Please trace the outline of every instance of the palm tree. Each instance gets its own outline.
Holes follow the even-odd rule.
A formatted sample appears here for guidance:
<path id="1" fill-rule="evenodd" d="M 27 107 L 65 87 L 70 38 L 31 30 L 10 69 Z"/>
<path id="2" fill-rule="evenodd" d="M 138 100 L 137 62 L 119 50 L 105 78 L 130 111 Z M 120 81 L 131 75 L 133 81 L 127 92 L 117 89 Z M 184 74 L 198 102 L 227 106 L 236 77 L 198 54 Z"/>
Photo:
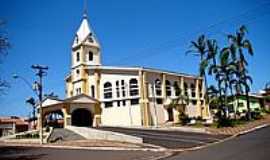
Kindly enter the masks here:
<path id="1" fill-rule="evenodd" d="M 228 89 L 230 89 L 232 95 L 232 88 L 230 84 L 230 82 L 235 76 L 237 69 L 236 64 L 230 60 L 230 52 L 228 49 L 224 48 L 220 51 L 219 56 L 219 63 L 215 65 L 213 63 L 210 67 L 209 70 L 209 74 L 213 74 L 215 75 L 215 79 L 217 82 L 218 86 L 219 100 L 221 103 L 221 109 L 224 113 L 224 108 L 225 110 L 228 105 L 227 102 L 228 93 Z"/>
<path id="2" fill-rule="evenodd" d="M 252 117 L 251 116 L 250 100 L 249 95 L 250 90 L 250 86 L 253 82 L 252 77 L 248 75 L 247 70 L 245 70 L 243 69 L 241 73 L 240 71 L 239 79 L 240 83 L 244 86 L 246 99 L 247 103 L 247 108 L 248 110 L 247 115 L 247 119 L 250 120 L 251 120 Z"/>
<path id="3" fill-rule="evenodd" d="M 249 82 L 253 82 L 252 81 L 251 77 L 247 75 L 247 71 L 246 67 L 248 66 L 248 63 L 245 56 L 245 53 L 247 53 L 252 56 L 254 54 L 251 42 L 247 39 L 245 37 L 248 32 L 246 27 L 244 26 L 242 26 L 238 29 L 240 30 L 237 30 L 235 35 L 228 35 L 228 39 L 230 43 L 230 48 L 232 56 L 232 59 L 237 62 L 237 68 L 239 73 L 238 76 L 239 81 L 244 84 L 245 92 L 247 100 L 247 110 L 248 108 L 247 117 L 249 121 L 251 119 L 250 106 L 249 94 L 250 90 Z"/>
<path id="4" fill-rule="evenodd" d="M 25 102 L 31 105 L 32 109 L 32 119 L 30 115 L 30 122 L 31 120 L 34 124 L 33 126 L 35 130 L 36 125 L 35 127 L 35 123 L 35 122 L 37 118 L 36 115 L 36 107 L 37 103 L 33 97 L 29 97 L 28 100 L 27 98 Z"/>
<path id="5" fill-rule="evenodd" d="M 207 45 L 208 51 L 207 58 L 208 60 L 212 60 L 212 64 L 215 65 L 217 64 L 216 59 L 216 57 L 218 53 L 218 45 L 216 40 L 207 40 Z"/>
<path id="6" fill-rule="evenodd" d="M 195 41 L 191 41 L 191 44 L 189 48 L 192 48 L 185 53 L 187 54 L 191 54 L 195 56 L 199 56 L 200 57 L 199 68 L 199 75 L 204 78 L 204 83 L 206 88 L 208 88 L 208 84 L 206 74 L 206 72 L 205 72 L 208 66 L 208 59 L 206 57 L 207 51 L 208 53 L 207 46 L 207 40 L 205 36 L 206 35 L 200 35 L 197 40 L 195 43 Z M 208 99 L 207 97 L 205 98 Z M 207 96 L 207 94 L 205 95 Z"/>
<path id="7" fill-rule="evenodd" d="M 207 52 L 206 43 L 206 39 L 205 35 L 200 35 L 197 40 L 197 42 L 193 41 L 191 41 L 190 49 L 191 47 L 191 49 L 186 52 L 186 54 L 190 54 L 191 52 L 194 56 L 198 56 L 200 57 L 200 61 L 203 61 L 204 57 Z"/>

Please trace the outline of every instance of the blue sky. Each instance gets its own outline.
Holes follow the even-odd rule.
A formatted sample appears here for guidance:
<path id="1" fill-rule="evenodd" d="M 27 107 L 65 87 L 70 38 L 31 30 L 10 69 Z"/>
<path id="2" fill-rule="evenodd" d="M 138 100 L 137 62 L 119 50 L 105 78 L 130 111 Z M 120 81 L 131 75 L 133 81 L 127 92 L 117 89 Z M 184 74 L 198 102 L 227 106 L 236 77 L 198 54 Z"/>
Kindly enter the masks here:
<path id="1" fill-rule="evenodd" d="M 194 0 L 183 1 L 175 0 L 166 1 L 162 0 L 138 0 L 134 1 L 120 0 L 89 0 L 88 5 L 88 10 L 91 24 L 98 38 L 102 45 L 102 63 L 105 65 L 138 66 L 143 66 L 188 73 L 196 74 L 198 59 L 184 54 L 188 47 L 190 41 L 196 38 L 199 34 L 204 33 L 209 36 L 218 40 L 222 44 L 226 41 L 224 35 L 233 31 L 242 24 L 246 24 L 249 30 L 248 38 L 251 40 L 254 46 L 255 56 L 251 58 L 249 69 L 254 79 L 252 90 L 256 91 L 262 88 L 266 82 L 270 80 L 269 60 L 270 56 L 269 52 L 270 48 L 270 35 L 269 31 L 270 25 L 270 0 L 206 0 L 202 1 Z M 25 103 L 26 98 L 33 95 L 32 91 L 21 81 L 12 79 L 12 74 L 16 73 L 26 78 L 30 81 L 34 81 L 34 74 L 30 67 L 33 64 L 39 63 L 49 66 L 49 72 L 45 79 L 45 90 L 47 93 L 52 91 L 63 98 L 64 96 L 64 78 L 67 74 L 70 66 L 71 44 L 75 33 L 81 21 L 83 9 L 83 0 L 8 0 L 1 0 L 0 4 L 0 18 L 5 19 L 7 22 L 5 29 L 9 35 L 12 46 L 8 55 L 0 66 L 0 74 L 11 83 L 11 87 L 8 91 L 7 95 L 0 97 L 0 115 L 15 115 L 28 116 L 30 109 Z"/>

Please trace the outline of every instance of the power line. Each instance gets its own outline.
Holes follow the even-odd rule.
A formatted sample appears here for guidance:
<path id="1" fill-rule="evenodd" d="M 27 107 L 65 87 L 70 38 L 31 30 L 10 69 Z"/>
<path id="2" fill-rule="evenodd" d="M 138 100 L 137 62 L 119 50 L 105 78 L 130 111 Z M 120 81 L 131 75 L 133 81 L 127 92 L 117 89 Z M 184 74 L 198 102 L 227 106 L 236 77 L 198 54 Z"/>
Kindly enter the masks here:
<path id="1" fill-rule="evenodd" d="M 269 7 L 270 3 L 270 2 L 267 2 L 260 4 L 248 10 L 243 12 L 239 15 L 228 18 L 227 18 L 216 23 L 210 25 L 204 28 L 200 28 L 196 31 L 192 33 L 190 33 L 186 35 L 182 35 L 178 37 L 175 39 L 167 41 L 164 43 L 163 43 L 157 47 L 149 48 L 143 48 L 135 52 L 135 54 L 120 59 L 119 62 L 123 63 L 124 62 L 131 58 L 134 59 L 141 58 L 143 55 L 143 60 L 144 60 L 153 56 L 155 56 L 158 54 L 162 53 L 163 52 L 157 53 L 156 52 L 157 51 L 158 50 L 162 50 L 170 48 L 171 49 L 182 46 L 184 44 L 183 40 L 186 39 L 191 36 L 200 33 L 209 33 L 209 30 L 219 25 L 225 24 L 229 22 L 229 24 L 235 24 L 235 22 L 239 22 L 239 20 L 249 18 L 254 19 L 258 18 L 258 12 L 259 13 L 260 13 L 262 7 Z M 182 45 L 181 44 L 179 41 L 180 38 L 182 41 Z M 156 54 L 151 54 L 153 51 Z M 216 34 L 210 34 L 213 35 L 218 34 L 214 32 Z M 268 12 L 269 12 L 269 10 L 265 11 Z M 147 53 L 148 54 L 143 54 L 143 53 Z M 255 13 L 255 14 L 252 13 L 256 12 Z M 252 17 L 256 16 L 255 17 L 255 18 Z M 268 14 L 270 13 L 265 13 Z M 261 16 L 263 15 L 261 15 L 259 14 Z"/>

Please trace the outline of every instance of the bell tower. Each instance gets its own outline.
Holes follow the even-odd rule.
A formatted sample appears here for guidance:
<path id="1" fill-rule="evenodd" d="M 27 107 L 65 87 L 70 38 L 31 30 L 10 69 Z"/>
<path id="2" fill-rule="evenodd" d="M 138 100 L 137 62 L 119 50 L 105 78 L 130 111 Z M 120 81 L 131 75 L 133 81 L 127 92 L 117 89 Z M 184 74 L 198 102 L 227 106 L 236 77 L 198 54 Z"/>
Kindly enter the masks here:
<path id="1" fill-rule="evenodd" d="M 87 14 L 85 12 L 80 26 L 75 35 L 72 47 L 72 68 L 76 67 L 80 65 L 101 65 L 100 48 L 100 46 L 94 33 L 90 27 Z"/>
<path id="2" fill-rule="evenodd" d="M 83 94 L 85 94 L 89 95 L 89 83 L 88 79 L 89 75 L 89 72 L 87 68 L 90 66 L 101 66 L 100 46 L 98 41 L 92 29 L 91 29 L 87 13 L 85 8 L 81 23 L 74 37 L 73 44 L 72 43 L 71 62 L 71 71 L 69 76 L 67 77 L 66 82 L 66 91 L 67 97 Z"/>

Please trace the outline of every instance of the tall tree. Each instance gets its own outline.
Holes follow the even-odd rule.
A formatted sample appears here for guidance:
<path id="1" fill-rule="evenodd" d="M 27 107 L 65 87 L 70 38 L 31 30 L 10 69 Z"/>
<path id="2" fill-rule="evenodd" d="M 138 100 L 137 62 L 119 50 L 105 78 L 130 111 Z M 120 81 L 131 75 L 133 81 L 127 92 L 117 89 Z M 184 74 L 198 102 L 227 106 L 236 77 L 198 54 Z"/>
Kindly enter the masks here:
<path id="1" fill-rule="evenodd" d="M 251 77 L 247 75 L 247 69 L 248 63 L 246 59 L 247 54 L 251 55 L 252 56 L 254 55 L 253 48 L 251 42 L 246 37 L 246 35 L 248 32 L 247 28 L 243 25 L 238 29 L 234 35 L 229 33 L 228 38 L 230 44 L 230 48 L 232 56 L 232 59 L 237 63 L 238 75 L 238 79 L 240 82 L 240 84 L 244 84 L 245 93 L 247 101 L 247 108 L 248 110 L 247 115 L 247 119 L 250 120 L 251 118 L 250 99 L 249 100 L 250 85 L 252 81 L 252 79 Z"/>
<path id="2" fill-rule="evenodd" d="M 230 60 L 229 56 L 230 54 L 227 49 L 222 49 L 220 52 L 219 60 L 219 64 L 215 65 L 214 69 L 216 70 L 215 73 L 215 78 L 218 84 L 219 91 L 219 95 L 222 103 L 222 109 L 226 109 L 226 108 L 228 105 L 227 96 L 228 98 L 228 89 L 230 89 L 230 83 L 231 79 L 235 73 L 236 71 L 236 64 Z"/>
<path id="3" fill-rule="evenodd" d="M 186 54 L 191 54 L 200 58 L 199 67 L 199 75 L 204 78 L 204 82 L 205 88 L 208 88 L 208 83 L 207 79 L 206 70 L 208 66 L 208 61 L 206 55 L 208 51 L 207 50 L 207 40 L 205 36 L 206 35 L 200 35 L 197 40 L 198 41 L 191 41 L 190 50 L 187 51 Z M 207 95 L 207 93 L 205 98 L 208 100 Z"/>

